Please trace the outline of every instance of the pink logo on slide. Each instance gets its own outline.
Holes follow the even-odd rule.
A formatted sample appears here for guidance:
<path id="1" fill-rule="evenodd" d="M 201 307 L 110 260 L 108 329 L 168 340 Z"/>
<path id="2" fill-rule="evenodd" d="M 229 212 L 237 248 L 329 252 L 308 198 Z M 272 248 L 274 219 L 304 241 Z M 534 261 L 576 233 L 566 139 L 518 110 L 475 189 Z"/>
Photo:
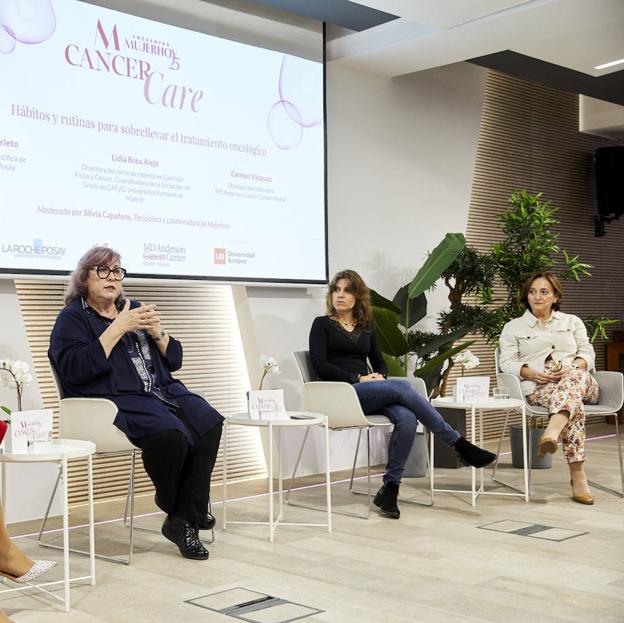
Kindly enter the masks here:
<path id="1" fill-rule="evenodd" d="M 52 36 L 56 28 L 56 19 L 51 0 L 1 0 L 0 5 L 0 53 L 7 54 L 11 53 L 16 46 L 16 42 L 27 44 L 35 44 L 43 42 Z"/>

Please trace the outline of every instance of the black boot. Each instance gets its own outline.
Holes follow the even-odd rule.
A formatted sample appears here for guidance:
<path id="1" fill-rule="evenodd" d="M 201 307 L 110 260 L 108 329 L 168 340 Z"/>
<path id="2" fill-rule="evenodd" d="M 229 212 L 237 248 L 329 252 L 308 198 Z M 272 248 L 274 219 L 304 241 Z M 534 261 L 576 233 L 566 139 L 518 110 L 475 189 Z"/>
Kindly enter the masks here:
<path id="1" fill-rule="evenodd" d="M 496 459 L 496 454 L 480 448 L 467 441 L 464 437 L 461 437 L 452 447 L 460 460 L 462 462 L 466 465 L 478 468 L 486 467 Z"/>
<path id="2" fill-rule="evenodd" d="M 373 500 L 374 505 L 378 506 L 376 507 L 381 507 L 382 502 L 385 490 L 385 483 L 378 491 Z"/>
<path id="3" fill-rule="evenodd" d="M 214 528 L 216 524 L 216 518 L 207 511 L 205 517 L 195 525 L 201 530 L 210 530 Z"/>
<path id="4" fill-rule="evenodd" d="M 400 518 L 400 511 L 397 504 L 397 499 L 399 491 L 399 485 L 393 482 L 387 482 L 380 488 L 373 501 L 374 504 L 379 507 L 382 512 L 389 517 L 396 519 Z"/>
<path id="5" fill-rule="evenodd" d="M 162 534 L 168 539 L 177 545 L 183 557 L 196 560 L 204 560 L 209 558 L 209 552 L 203 546 L 198 537 L 198 529 L 189 522 L 181 518 L 167 516 L 162 526 Z"/>

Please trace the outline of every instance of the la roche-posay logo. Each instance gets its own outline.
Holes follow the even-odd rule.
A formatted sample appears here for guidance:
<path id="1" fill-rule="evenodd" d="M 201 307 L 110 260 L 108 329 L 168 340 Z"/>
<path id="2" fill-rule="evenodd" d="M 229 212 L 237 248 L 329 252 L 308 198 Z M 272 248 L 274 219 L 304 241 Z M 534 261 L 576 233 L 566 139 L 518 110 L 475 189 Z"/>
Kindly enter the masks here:
<path id="1" fill-rule="evenodd" d="M 32 244 L 15 242 L 3 242 L 1 250 L 3 254 L 8 254 L 17 258 L 46 259 L 61 259 L 64 255 L 66 251 L 66 247 L 54 246 L 44 243 L 43 239 L 34 239 Z"/>

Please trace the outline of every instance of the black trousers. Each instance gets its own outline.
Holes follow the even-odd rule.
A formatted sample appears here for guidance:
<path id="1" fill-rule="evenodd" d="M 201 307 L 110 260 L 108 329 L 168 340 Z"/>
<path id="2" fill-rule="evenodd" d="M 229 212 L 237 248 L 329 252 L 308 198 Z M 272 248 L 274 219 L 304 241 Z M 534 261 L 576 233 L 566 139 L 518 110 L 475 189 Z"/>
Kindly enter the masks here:
<path id="1" fill-rule="evenodd" d="M 176 414 L 194 435 L 195 447 L 190 445 L 183 433 L 177 430 L 170 430 L 141 438 L 131 438 L 132 443 L 142 450 L 142 458 L 145 469 L 156 489 L 156 504 L 170 516 L 184 519 L 195 524 L 205 519 L 208 508 L 211 476 L 217 456 L 222 432 L 222 424 L 218 424 L 201 437 L 195 433 L 181 409 L 177 409 Z"/>

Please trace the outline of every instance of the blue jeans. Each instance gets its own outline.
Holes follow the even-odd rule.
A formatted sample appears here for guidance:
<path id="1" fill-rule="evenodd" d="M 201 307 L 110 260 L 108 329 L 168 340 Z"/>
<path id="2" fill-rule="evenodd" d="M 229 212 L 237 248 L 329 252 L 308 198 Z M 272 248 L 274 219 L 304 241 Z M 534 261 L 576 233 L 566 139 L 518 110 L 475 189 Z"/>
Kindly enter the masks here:
<path id="1" fill-rule="evenodd" d="M 447 445 L 452 445 L 459 440 L 460 434 L 447 424 L 441 415 L 431 406 L 430 402 L 417 393 L 408 380 L 391 379 L 389 380 L 362 382 L 353 385 L 365 415 L 382 414 L 389 418 L 394 425 L 388 448 L 388 460 L 383 480 L 400 484 L 404 469 L 415 438 L 418 420 L 431 432 L 439 436 Z"/>

